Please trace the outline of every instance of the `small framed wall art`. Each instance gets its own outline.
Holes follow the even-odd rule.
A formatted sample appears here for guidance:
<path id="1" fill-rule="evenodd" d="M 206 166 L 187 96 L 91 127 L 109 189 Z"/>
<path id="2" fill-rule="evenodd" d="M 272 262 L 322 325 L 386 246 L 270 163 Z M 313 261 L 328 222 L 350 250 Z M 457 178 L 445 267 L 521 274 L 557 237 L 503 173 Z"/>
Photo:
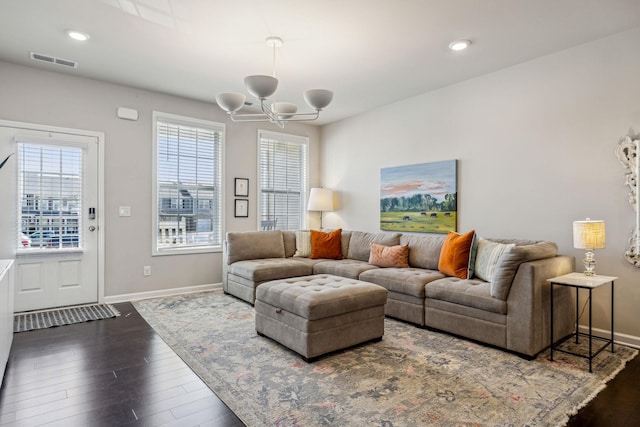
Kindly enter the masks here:
<path id="1" fill-rule="evenodd" d="M 235 189 L 234 194 L 235 196 L 244 197 L 248 197 L 249 195 L 249 179 L 245 178 L 235 178 Z"/>
<path id="2" fill-rule="evenodd" d="M 249 200 L 245 199 L 235 199 L 235 203 L 234 214 L 235 217 L 248 217 L 248 208 Z"/>

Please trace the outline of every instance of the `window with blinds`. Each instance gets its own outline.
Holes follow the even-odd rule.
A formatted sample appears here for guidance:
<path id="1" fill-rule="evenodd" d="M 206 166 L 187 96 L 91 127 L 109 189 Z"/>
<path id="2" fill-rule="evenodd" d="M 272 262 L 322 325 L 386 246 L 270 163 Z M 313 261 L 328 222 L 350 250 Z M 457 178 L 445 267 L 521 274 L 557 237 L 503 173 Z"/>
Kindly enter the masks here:
<path id="1" fill-rule="evenodd" d="M 42 145 L 19 143 L 17 147 L 18 153 L 18 233 L 16 245 L 18 249 L 32 248 L 47 249 L 80 248 L 82 243 L 81 235 L 82 183 L 83 152 L 81 148 L 69 146 Z"/>
<path id="2" fill-rule="evenodd" d="M 158 255 L 189 251 L 196 252 L 204 252 L 220 249 L 222 240 L 222 151 L 224 131 L 224 125 L 217 123 L 154 112 L 155 141 L 154 245 L 154 254 Z"/>
<path id="3" fill-rule="evenodd" d="M 308 174 L 308 138 L 264 131 L 259 131 L 258 140 L 259 186 L 259 212 L 261 229 L 299 230 L 306 227 L 305 214 Z"/>

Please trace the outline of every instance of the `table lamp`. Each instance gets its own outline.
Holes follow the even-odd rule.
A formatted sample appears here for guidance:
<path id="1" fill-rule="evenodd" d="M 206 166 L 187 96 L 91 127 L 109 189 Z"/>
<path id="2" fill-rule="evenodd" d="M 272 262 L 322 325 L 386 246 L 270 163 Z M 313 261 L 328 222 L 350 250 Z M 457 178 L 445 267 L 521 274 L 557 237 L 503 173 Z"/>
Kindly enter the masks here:
<path id="1" fill-rule="evenodd" d="M 333 191 L 328 189 L 320 188 L 311 188 L 309 198 L 307 209 L 309 211 L 320 211 L 320 229 L 322 229 L 322 212 L 327 211 L 334 211 L 333 195 Z"/>
<path id="2" fill-rule="evenodd" d="M 573 234 L 574 248 L 579 249 L 586 249 L 585 259 L 583 260 L 585 268 L 584 274 L 587 276 L 595 276 L 595 266 L 596 262 L 593 250 L 605 248 L 605 225 L 603 220 L 590 220 L 588 217 L 585 221 L 573 221 Z"/>

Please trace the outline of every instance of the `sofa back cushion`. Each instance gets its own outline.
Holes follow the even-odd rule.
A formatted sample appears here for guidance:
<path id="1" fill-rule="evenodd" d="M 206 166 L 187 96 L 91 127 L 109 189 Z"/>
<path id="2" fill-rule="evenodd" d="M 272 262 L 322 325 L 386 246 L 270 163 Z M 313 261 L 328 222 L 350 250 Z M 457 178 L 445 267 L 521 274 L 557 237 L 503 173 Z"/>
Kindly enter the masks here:
<path id="1" fill-rule="evenodd" d="M 399 244 L 400 238 L 400 233 L 370 233 L 366 232 L 352 231 L 349 243 L 348 258 L 368 262 L 370 255 L 370 244 L 374 243 L 386 246 L 394 246 Z"/>
<path id="2" fill-rule="evenodd" d="M 352 232 L 343 230 L 341 234 L 341 249 L 344 260 L 345 259 L 349 258 L 349 253 L 348 255 L 350 241 Z"/>
<path id="3" fill-rule="evenodd" d="M 507 300 L 512 282 L 520 265 L 525 262 L 541 259 L 551 258 L 557 255 L 557 245 L 552 242 L 538 242 L 519 245 L 515 241 L 511 241 L 517 244 L 510 251 L 503 254 L 498 262 L 491 286 L 490 292 L 493 297 L 504 300 Z M 500 242 L 510 242 L 505 239 Z"/>
<path id="4" fill-rule="evenodd" d="M 285 257 L 293 257 L 296 250 L 296 236 L 294 231 L 282 230 L 284 245 L 285 253 Z"/>
<path id="5" fill-rule="evenodd" d="M 274 230 L 270 231 L 231 232 L 226 234 L 227 246 L 227 263 L 231 264 L 238 261 L 251 259 L 274 258 L 281 258 L 285 257 L 285 252 L 283 236 L 281 230 Z"/>
<path id="6" fill-rule="evenodd" d="M 437 270 L 440 255 L 445 238 L 445 236 L 440 236 L 403 234 L 400 238 L 400 244 L 408 244 L 409 248 L 409 266 L 414 267 L 433 270 Z"/>

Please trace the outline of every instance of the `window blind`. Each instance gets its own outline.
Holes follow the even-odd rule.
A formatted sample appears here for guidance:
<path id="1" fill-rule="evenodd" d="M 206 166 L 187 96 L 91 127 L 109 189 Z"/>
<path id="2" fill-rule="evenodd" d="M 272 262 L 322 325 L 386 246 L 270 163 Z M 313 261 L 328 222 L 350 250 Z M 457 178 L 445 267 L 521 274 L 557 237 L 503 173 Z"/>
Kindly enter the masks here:
<path id="1" fill-rule="evenodd" d="M 16 247 L 21 250 L 27 247 L 53 249 L 81 247 L 81 242 L 82 180 L 83 152 L 81 148 L 66 146 L 43 145 L 19 143 L 18 147 L 18 214 L 18 233 Z"/>
<path id="2" fill-rule="evenodd" d="M 259 186 L 260 190 L 259 203 L 260 227 L 264 229 L 298 230 L 305 227 L 305 211 L 307 187 L 308 138 L 263 131 L 259 131 Z"/>
<path id="3" fill-rule="evenodd" d="M 222 238 L 221 159 L 223 128 L 213 126 L 204 126 L 200 122 L 193 124 L 159 116 L 156 121 L 157 154 L 156 165 L 156 208 L 155 247 L 158 252 L 177 249 L 211 247 L 220 246 Z"/>

